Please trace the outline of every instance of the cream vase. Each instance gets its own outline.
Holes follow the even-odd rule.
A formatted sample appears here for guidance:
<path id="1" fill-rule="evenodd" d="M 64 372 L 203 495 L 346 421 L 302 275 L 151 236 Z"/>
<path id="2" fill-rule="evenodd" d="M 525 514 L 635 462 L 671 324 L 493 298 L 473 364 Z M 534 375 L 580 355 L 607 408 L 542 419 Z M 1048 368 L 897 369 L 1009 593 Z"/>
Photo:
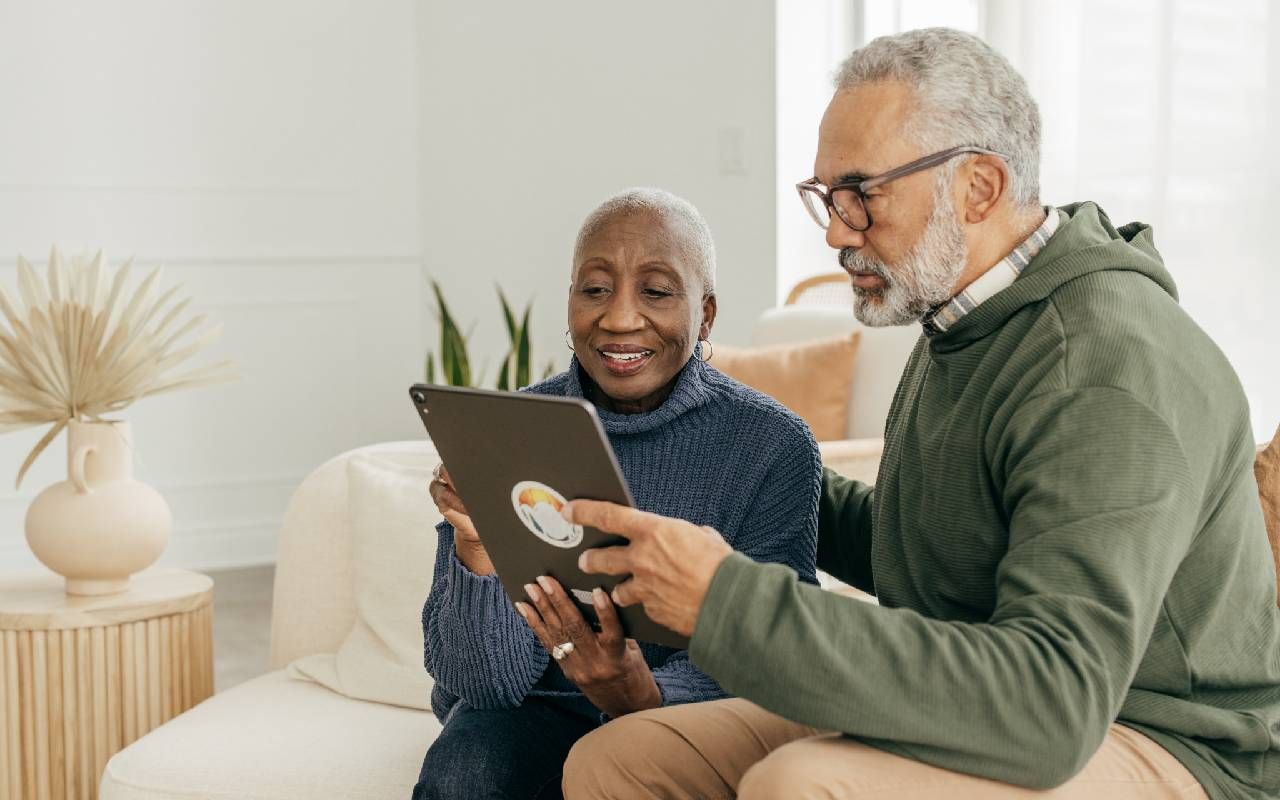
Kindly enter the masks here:
<path id="1" fill-rule="evenodd" d="M 68 428 L 68 479 L 49 486 L 36 497 L 27 511 L 25 526 L 28 544 L 40 562 L 65 578 L 68 595 L 102 595 L 127 591 L 131 575 L 153 564 L 168 544 L 172 515 L 163 497 L 154 488 L 133 479 L 131 431 L 128 422 L 70 422 Z"/>

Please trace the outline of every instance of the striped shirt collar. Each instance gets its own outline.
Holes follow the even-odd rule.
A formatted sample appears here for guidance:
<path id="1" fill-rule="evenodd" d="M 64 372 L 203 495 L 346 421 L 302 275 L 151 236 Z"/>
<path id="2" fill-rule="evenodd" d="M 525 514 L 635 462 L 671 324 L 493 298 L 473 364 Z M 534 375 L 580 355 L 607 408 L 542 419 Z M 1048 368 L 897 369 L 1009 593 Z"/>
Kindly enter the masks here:
<path id="1" fill-rule="evenodd" d="M 948 330 L 980 304 L 1012 284 L 1055 232 L 1059 223 L 1059 214 L 1055 208 L 1046 208 L 1046 220 L 1026 239 L 1000 261 L 945 304 L 934 308 L 925 314 L 922 320 L 925 336 L 932 336 Z"/>

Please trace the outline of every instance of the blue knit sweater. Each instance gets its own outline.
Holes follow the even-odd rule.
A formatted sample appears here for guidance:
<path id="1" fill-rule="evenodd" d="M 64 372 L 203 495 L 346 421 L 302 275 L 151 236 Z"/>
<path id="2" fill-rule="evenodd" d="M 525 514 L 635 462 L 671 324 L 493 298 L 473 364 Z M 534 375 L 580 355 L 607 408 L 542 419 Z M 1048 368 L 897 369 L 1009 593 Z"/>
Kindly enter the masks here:
<path id="1" fill-rule="evenodd" d="M 821 464 L 815 441 L 805 423 L 774 400 L 731 379 L 695 358 L 683 367 L 670 396 L 655 411 L 627 416 L 596 408 L 638 508 L 716 528 L 735 549 L 758 561 L 784 563 L 797 571 L 801 579 L 815 584 L 816 536 Z M 552 697 L 588 716 L 600 714 L 562 673 L 512 605 L 496 576 L 475 576 L 455 557 L 453 527 L 441 522 L 433 584 L 423 610 L 426 670 L 435 678 L 431 707 L 442 722 L 460 699 L 477 709 L 516 707 L 528 696 Z M 718 685 L 690 662 L 687 652 L 642 642 L 641 649 L 660 689 L 664 706 L 726 697 Z M 524 390 L 540 394 L 583 397 L 576 358 L 567 371 Z"/>

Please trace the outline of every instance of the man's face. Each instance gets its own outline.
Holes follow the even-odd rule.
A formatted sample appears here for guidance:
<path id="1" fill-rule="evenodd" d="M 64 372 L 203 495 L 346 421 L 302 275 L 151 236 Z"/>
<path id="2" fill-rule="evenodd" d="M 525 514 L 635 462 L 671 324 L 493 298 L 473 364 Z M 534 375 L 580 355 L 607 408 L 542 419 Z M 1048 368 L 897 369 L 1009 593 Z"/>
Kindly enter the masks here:
<path id="1" fill-rule="evenodd" d="M 864 324 L 877 326 L 906 324 L 919 319 L 928 309 L 949 299 L 967 263 L 967 248 L 949 185 L 938 187 L 938 170 L 937 166 L 873 188 L 864 201 L 874 224 L 865 232 L 854 231 L 834 216 L 827 232 L 828 245 L 840 251 L 839 263 L 852 277 L 856 314 Z M 821 122 L 815 175 L 825 186 L 875 176 L 926 155 L 905 133 L 914 98 L 911 88 L 899 82 L 878 82 L 836 92 Z"/>

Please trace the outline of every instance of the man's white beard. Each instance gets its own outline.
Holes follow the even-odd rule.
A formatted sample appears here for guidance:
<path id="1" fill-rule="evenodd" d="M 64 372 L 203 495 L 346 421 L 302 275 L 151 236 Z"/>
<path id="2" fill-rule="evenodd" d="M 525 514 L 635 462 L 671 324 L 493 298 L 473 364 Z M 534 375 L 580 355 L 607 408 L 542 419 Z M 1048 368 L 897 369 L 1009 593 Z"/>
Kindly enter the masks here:
<path id="1" fill-rule="evenodd" d="M 874 273 L 884 279 L 884 288 L 869 290 L 854 286 L 854 314 L 863 324 L 874 327 L 902 325 L 918 321 L 928 310 L 949 300 L 966 266 L 967 254 L 966 242 L 955 211 L 949 197 L 949 181 L 940 181 L 935 193 L 933 211 L 922 236 L 897 266 L 890 268 L 882 262 L 851 248 L 842 249 L 839 258 L 841 265 L 851 271 Z"/>

